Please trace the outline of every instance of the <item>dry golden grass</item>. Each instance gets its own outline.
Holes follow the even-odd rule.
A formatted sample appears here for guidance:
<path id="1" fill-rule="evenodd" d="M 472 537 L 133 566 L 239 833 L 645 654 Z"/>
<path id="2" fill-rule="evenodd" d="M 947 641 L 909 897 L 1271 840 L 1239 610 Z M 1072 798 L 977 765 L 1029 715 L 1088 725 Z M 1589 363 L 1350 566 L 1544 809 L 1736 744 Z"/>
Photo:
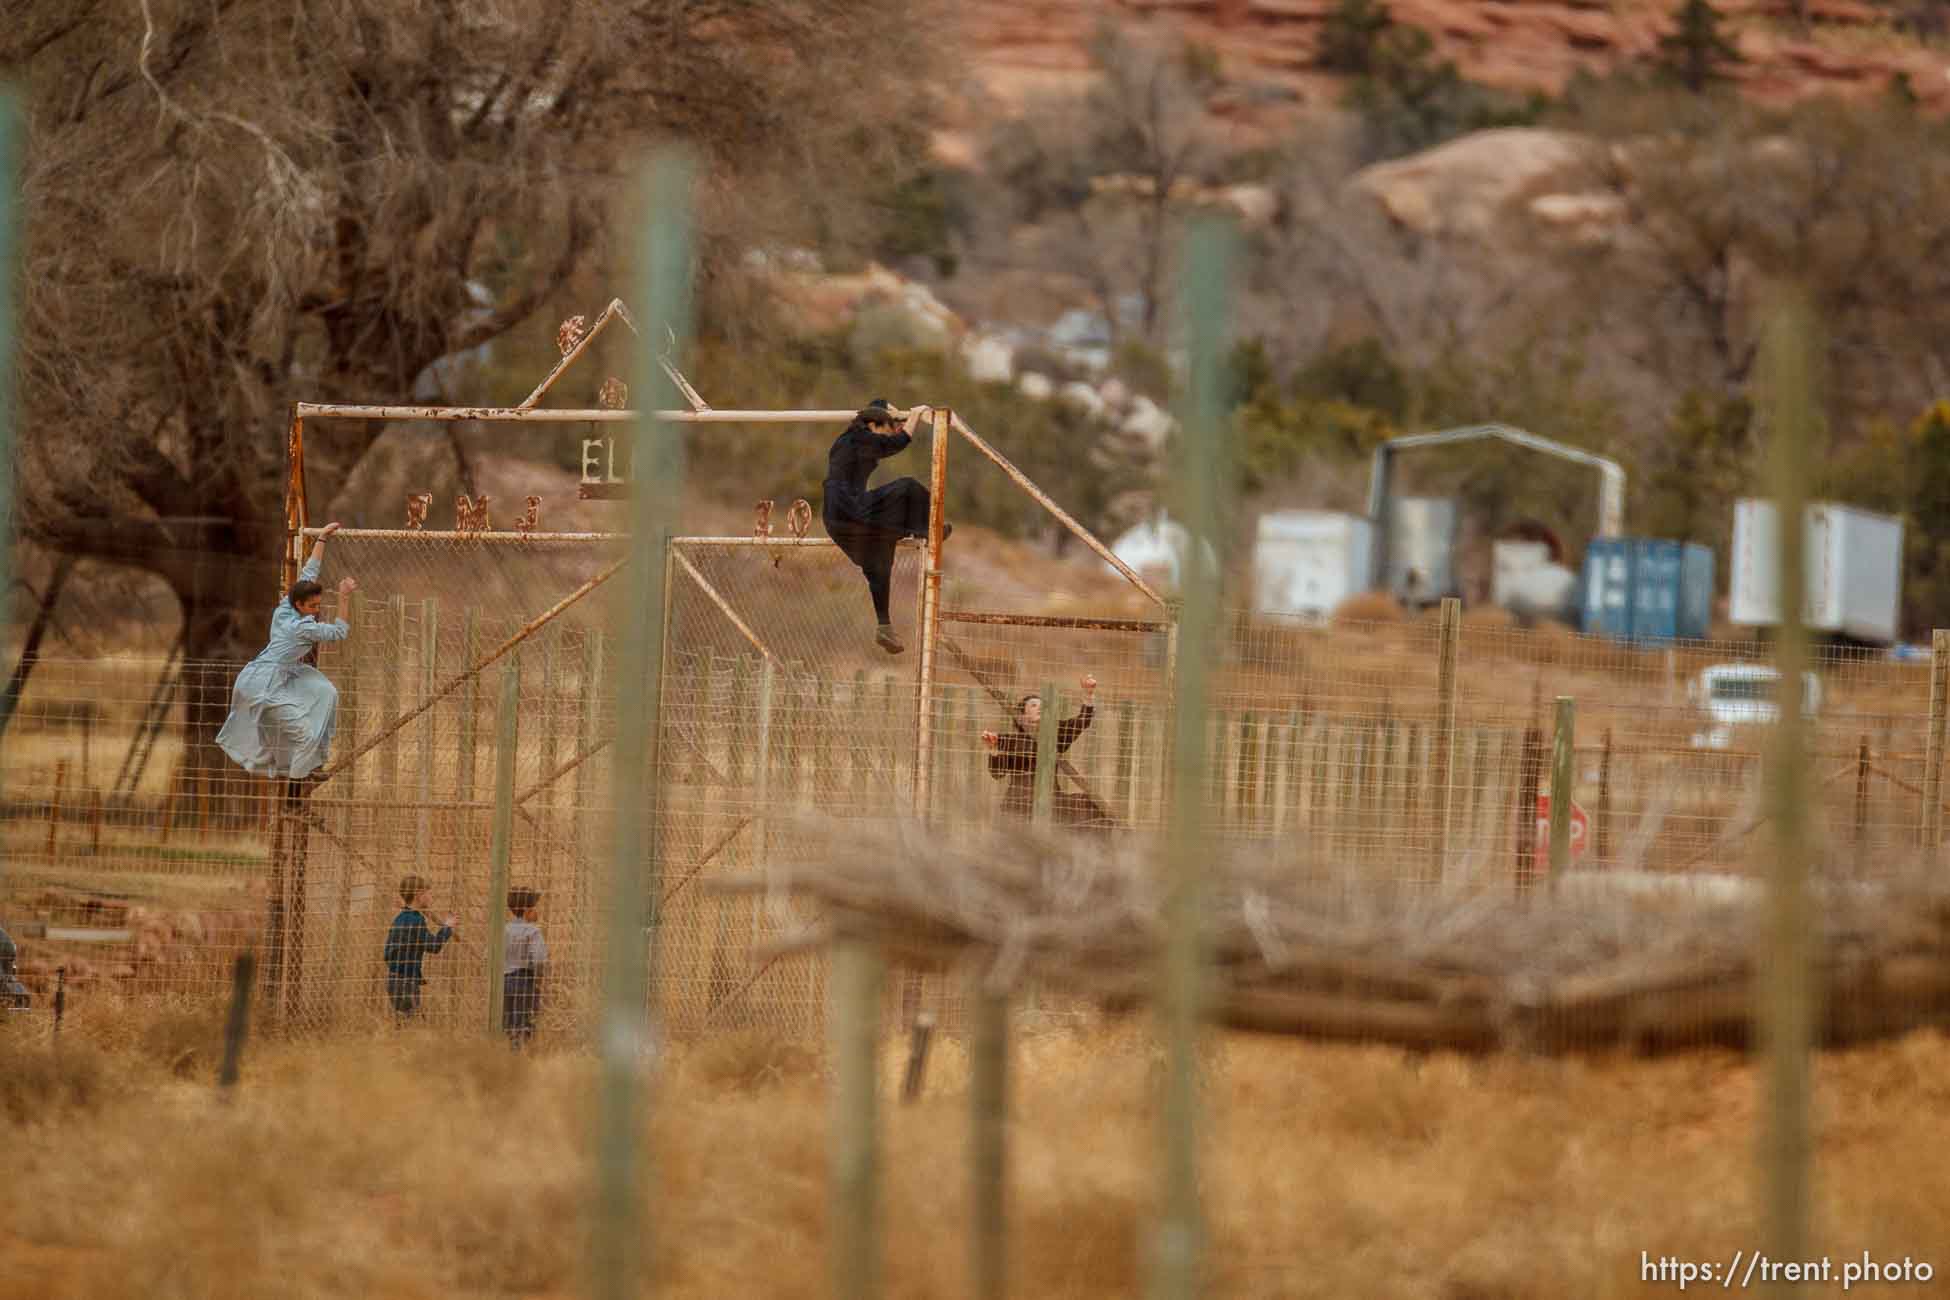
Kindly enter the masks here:
<path id="1" fill-rule="evenodd" d="M 1401 606 L 1391 596 L 1381 592 L 1363 592 L 1345 598 L 1333 609 L 1332 618 L 1336 625 L 1355 624 L 1373 625 L 1395 623 L 1405 621 L 1406 615 Z"/>
<path id="2" fill-rule="evenodd" d="M 253 1051 L 235 1104 L 222 1105 L 205 1079 L 177 1080 L 156 1059 L 125 1050 L 53 1065 L 41 1044 L 0 1044 L 0 1079 L 86 1077 L 8 1096 L 0 1127 L 10 1177 L 0 1181 L 0 1297 L 562 1296 L 580 1289 L 593 1067 L 579 1055 L 514 1059 L 498 1043 L 405 1032 L 321 1045 L 269 1045 Z M 1586 1063 L 1482 1062 L 1228 1036 L 1210 1045 L 1203 1079 L 1213 1116 L 1204 1166 L 1212 1243 L 1209 1295 L 1600 1298 L 1642 1295 L 1640 1251 L 1718 1260 L 1758 1244 L 1752 1189 L 1756 1072 L 1732 1056 Z M 824 1296 L 826 1098 L 815 1052 L 744 1035 L 678 1049 L 658 1085 L 651 1128 L 657 1188 L 649 1219 L 660 1296 Z M 1139 1291 L 1151 1187 L 1153 1044 L 1139 1021 L 1120 1028 L 1025 1037 L 1016 1056 L 1012 1241 L 1015 1295 L 1121 1297 Z M 1950 1040 L 1928 1033 L 1870 1051 L 1824 1058 L 1817 1067 L 1816 1252 L 1932 1259 L 1950 1215 Z M 887 1111 L 887 1293 L 899 1297 L 964 1296 L 964 1058 L 953 1040 L 942 1043 L 926 1097 Z M 890 1097 L 900 1062 L 890 1050 L 883 1079 Z M 24 1124 L 11 1112 L 17 1094 L 36 1118 Z"/>

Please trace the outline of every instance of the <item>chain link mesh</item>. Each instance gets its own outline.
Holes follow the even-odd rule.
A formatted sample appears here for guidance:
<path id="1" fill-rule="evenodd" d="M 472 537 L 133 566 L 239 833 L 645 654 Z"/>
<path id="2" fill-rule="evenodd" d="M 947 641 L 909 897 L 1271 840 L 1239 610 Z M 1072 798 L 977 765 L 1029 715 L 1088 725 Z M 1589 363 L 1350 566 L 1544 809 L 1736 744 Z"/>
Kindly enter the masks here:
<path id="1" fill-rule="evenodd" d="M 0 742 L 8 865 L 0 905 L 42 1012 L 59 982 L 75 1015 L 115 1003 L 222 997 L 236 952 L 257 948 L 284 1023 L 310 1033 L 388 1023 L 382 944 L 405 874 L 425 878 L 424 912 L 457 917 L 457 938 L 425 962 L 424 1017 L 440 1025 L 490 1025 L 489 937 L 508 915 L 492 886 L 503 683 L 515 681 L 507 883 L 537 887 L 552 962 L 542 1032 L 567 1039 L 593 1026 L 614 775 L 607 752 L 615 701 L 611 538 L 340 533 L 325 575 L 358 574 L 350 640 L 324 647 L 319 664 L 341 693 L 331 776 L 293 804 L 273 782 L 249 778 L 209 748 L 240 664 L 41 659 Z M 1155 830 L 1163 820 L 1173 638 L 1162 610 L 1021 614 L 1022 592 L 947 583 L 933 690 L 918 697 L 919 635 L 900 658 L 877 649 L 865 581 L 832 544 L 686 538 L 673 543 L 662 682 L 656 906 L 659 1003 L 673 1033 L 754 1023 L 800 1034 L 820 1025 L 824 969 L 818 957 L 771 955 L 820 919 L 805 903 L 712 890 L 711 882 L 792 858 L 797 814 L 874 818 L 913 810 L 923 776 L 928 816 L 948 836 L 1010 813 L 983 732 L 1006 733 L 1025 693 L 1072 718 L 1095 677 L 1094 716 L 1064 754 L 1055 794 L 1088 801 L 1112 836 Z M 1549 790 L 1554 699 L 1575 700 L 1573 867 L 1652 887 L 1737 888 L 1764 850 L 1765 709 L 1779 689 L 1757 644 L 1686 644 L 1643 649 L 1470 615 L 1457 630 L 1452 742 L 1443 782 L 1442 632 L 1435 618 L 1309 626 L 1230 615 L 1214 665 L 1204 801 L 1215 836 L 1265 841 L 1292 853 L 1294 868 L 1443 887 L 1548 878 L 1537 798 Z M 1828 875 L 1854 881 L 1889 879 L 1922 861 L 1943 818 L 1926 809 L 1932 666 L 1829 650 L 1814 660 L 1815 813 Z M 919 629 L 923 551 L 899 550 L 893 591 L 898 626 Z M 921 708 L 933 739 L 918 772 Z"/>

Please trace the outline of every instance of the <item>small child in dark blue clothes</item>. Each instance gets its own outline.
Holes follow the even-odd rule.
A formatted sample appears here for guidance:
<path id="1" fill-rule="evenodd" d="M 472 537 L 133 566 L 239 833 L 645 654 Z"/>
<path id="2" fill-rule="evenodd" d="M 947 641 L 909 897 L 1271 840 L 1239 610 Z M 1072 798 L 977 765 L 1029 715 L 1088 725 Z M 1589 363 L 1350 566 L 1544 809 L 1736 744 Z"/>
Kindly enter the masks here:
<path id="1" fill-rule="evenodd" d="M 393 920 L 386 937 L 383 956 L 387 969 L 386 988 L 395 1012 L 403 1019 L 412 1017 L 419 1010 L 423 983 L 422 962 L 426 955 L 438 953 L 454 933 L 455 916 L 444 916 L 442 928 L 436 933 L 429 928 L 425 916 L 414 906 L 427 884 L 421 877 L 409 874 L 402 879 L 399 890 L 403 908 Z"/>

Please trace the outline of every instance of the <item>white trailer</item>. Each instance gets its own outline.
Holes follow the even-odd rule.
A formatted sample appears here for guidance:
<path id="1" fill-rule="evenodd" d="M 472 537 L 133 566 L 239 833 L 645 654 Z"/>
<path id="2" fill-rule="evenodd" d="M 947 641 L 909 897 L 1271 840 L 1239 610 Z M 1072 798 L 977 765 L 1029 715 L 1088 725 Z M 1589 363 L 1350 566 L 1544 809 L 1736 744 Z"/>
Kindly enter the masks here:
<path id="1" fill-rule="evenodd" d="M 1804 616 L 1808 629 L 1878 644 L 1894 643 L 1899 630 L 1903 543 L 1901 519 L 1832 502 L 1810 502 L 1804 516 L 1806 582 Z M 1772 626 L 1780 622 L 1777 513 L 1771 500 L 1741 499 L 1735 505 L 1730 586 L 1729 618 L 1742 626 Z"/>
<path id="2" fill-rule="evenodd" d="M 1325 618 L 1347 597 L 1370 589 L 1374 554 L 1371 523 L 1360 516 L 1324 511 L 1287 511 L 1261 515 L 1254 553 L 1254 611 L 1263 614 L 1296 614 Z"/>

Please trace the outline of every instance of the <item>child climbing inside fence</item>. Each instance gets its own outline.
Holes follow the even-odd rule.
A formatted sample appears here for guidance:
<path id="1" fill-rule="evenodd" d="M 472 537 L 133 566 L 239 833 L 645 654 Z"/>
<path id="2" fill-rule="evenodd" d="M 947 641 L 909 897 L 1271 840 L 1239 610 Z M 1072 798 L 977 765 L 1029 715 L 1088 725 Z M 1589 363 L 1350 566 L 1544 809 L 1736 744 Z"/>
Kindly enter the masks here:
<path id="1" fill-rule="evenodd" d="M 232 708 L 215 740 L 227 755 L 251 774 L 287 781 L 287 797 L 296 798 L 297 783 L 315 775 L 327 761 L 334 732 L 338 691 L 313 664 L 319 642 L 343 640 L 350 635 L 348 598 L 358 587 L 351 576 L 339 581 L 340 618 L 321 622 L 323 587 L 318 580 L 328 539 L 342 526 L 333 521 L 323 531 L 294 584 L 272 613 L 266 647 L 239 673 L 234 686 Z"/>
<path id="2" fill-rule="evenodd" d="M 988 765 L 991 778 L 1008 781 L 1001 804 L 1003 814 L 1027 820 L 1033 816 L 1035 776 L 1043 702 L 1038 694 L 1029 694 L 1018 701 L 1008 734 L 983 730 L 980 738 L 989 752 Z M 1116 823 L 1107 810 L 1083 789 L 1065 789 L 1060 778 L 1054 781 L 1051 815 L 1056 824 L 1099 831 L 1112 829 Z M 1091 724 L 1094 714 L 1094 696 L 1098 683 L 1094 676 L 1086 674 L 1079 681 L 1084 699 L 1077 713 L 1057 724 L 1056 755 L 1058 761 Z"/>
<path id="3" fill-rule="evenodd" d="M 399 888 L 402 909 L 393 920 L 385 939 L 383 957 L 387 970 L 386 989 L 395 1013 L 403 1021 L 418 1013 L 424 981 L 422 962 L 426 956 L 438 953 L 454 935 L 455 916 L 447 915 L 438 933 L 431 930 L 416 904 L 427 884 L 420 876 L 409 874 L 402 878 Z"/>
<path id="4" fill-rule="evenodd" d="M 533 888 L 515 886 L 507 894 L 507 906 L 513 918 L 506 923 L 503 965 L 503 1028 L 515 1048 L 522 1048 L 532 1039 L 541 1004 L 541 988 L 548 958 L 547 947 L 541 930 L 535 919 L 541 894 Z"/>
<path id="5" fill-rule="evenodd" d="M 907 449 L 920 420 L 932 414 L 930 408 L 918 405 L 910 411 L 903 428 L 885 399 L 873 399 L 829 448 L 829 466 L 823 489 L 822 521 L 834 543 L 865 574 L 876 621 L 876 645 L 891 655 L 906 649 L 892 626 L 890 608 L 891 580 L 897 545 L 904 538 L 926 536 L 931 506 L 929 488 L 908 476 L 869 490 L 866 484 L 880 461 Z M 944 540 L 953 529 L 944 524 Z"/>

